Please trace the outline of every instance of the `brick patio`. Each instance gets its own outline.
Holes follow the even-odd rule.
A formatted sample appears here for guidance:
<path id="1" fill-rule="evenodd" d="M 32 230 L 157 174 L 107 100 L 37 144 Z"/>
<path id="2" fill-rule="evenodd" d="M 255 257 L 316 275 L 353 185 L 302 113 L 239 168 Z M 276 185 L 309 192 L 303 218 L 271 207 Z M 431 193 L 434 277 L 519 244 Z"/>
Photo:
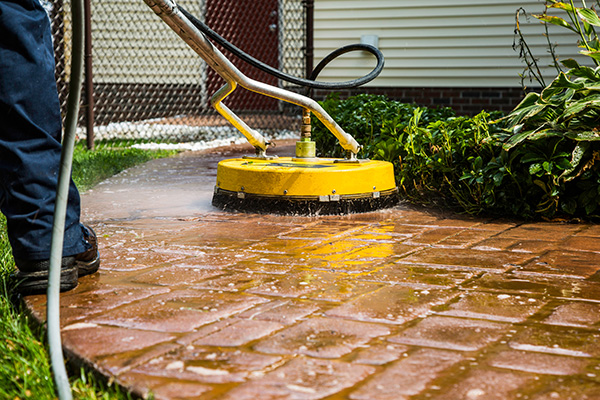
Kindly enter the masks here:
<path id="1" fill-rule="evenodd" d="M 84 217 L 98 232 L 103 260 L 99 273 L 81 279 L 78 288 L 61 296 L 61 316 L 64 345 L 70 358 L 86 364 L 140 396 L 153 393 L 156 399 L 324 399 L 381 400 L 600 399 L 600 226 L 588 224 L 537 223 L 446 215 L 402 205 L 390 210 L 346 216 L 300 217 L 228 213 L 213 208 L 210 204 L 218 160 L 228 155 L 215 152 L 186 154 L 140 165 L 103 183 L 83 196 Z M 27 306 L 40 321 L 45 318 L 45 295 L 26 298 Z"/>

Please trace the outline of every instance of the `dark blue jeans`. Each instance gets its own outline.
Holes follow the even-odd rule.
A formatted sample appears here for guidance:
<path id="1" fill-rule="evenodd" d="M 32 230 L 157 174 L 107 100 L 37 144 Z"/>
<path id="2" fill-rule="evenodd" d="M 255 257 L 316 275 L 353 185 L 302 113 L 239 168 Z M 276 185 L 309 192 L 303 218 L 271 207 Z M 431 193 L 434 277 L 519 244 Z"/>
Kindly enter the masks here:
<path id="1" fill-rule="evenodd" d="M 61 148 L 61 114 L 54 72 L 54 59 L 49 18 L 38 0 L 0 0 L 0 209 L 7 219 L 8 235 L 15 259 L 34 260 L 44 260 L 49 258 L 54 207 Z M 63 256 L 74 255 L 86 250 L 79 219 L 80 211 L 79 194 L 75 185 L 71 182 L 66 222 Z"/>

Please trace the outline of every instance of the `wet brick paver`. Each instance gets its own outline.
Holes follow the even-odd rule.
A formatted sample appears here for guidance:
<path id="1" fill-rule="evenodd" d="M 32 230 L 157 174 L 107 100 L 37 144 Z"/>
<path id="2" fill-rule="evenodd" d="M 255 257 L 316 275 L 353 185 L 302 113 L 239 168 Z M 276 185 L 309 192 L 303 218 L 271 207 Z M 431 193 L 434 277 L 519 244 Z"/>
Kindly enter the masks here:
<path id="1" fill-rule="evenodd" d="M 69 357 L 92 367 L 140 396 L 154 395 L 156 399 L 212 399 L 491 400 L 527 399 L 600 400 L 600 227 L 588 224 L 536 223 L 438 214 L 401 205 L 393 209 L 358 215 L 311 217 L 241 214 L 219 211 L 210 205 L 218 160 L 226 155 L 214 153 L 189 153 L 139 166 L 108 180 L 83 196 L 84 216 L 98 231 L 103 261 L 99 273 L 81 279 L 78 288 L 61 296 L 62 339 Z M 27 306 L 38 319 L 45 319 L 45 295 L 26 298 Z"/>

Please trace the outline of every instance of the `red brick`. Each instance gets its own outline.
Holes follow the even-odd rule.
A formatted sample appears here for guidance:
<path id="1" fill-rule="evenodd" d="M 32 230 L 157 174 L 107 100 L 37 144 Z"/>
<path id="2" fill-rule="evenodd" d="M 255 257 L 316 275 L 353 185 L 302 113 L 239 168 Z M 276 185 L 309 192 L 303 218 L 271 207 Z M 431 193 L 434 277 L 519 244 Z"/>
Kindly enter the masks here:
<path id="1" fill-rule="evenodd" d="M 332 316 L 370 322 L 380 322 L 394 324 L 401 324 L 430 313 L 432 308 L 445 302 L 459 294 L 449 290 L 443 290 L 406 287 L 402 286 L 387 286 L 375 292 L 364 295 L 326 312 L 326 316 Z"/>
<path id="2" fill-rule="evenodd" d="M 444 287 L 453 287 L 474 277 L 475 273 L 471 271 L 466 271 L 454 270 L 446 268 L 432 268 L 425 266 L 415 266 L 408 264 L 393 264 L 388 266 L 381 268 L 367 275 L 361 276 L 361 280 L 387 283 L 402 284 L 408 284 L 413 283 Z"/>
<path id="3" fill-rule="evenodd" d="M 261 304 L 238 315 L 237 317 L 261 320 L 278 322 L 285 325 L 293 324 L 298 320 L 307 316 L 320 309 L 318 305 L 301 301 L 287 300 L 275 300 L 265 304 Z"/>
<path id="4" fill-rule="evenodd" d="M 193 345 L 218 346 L 225 347 L 235 347 L 243 345 L 268 335 L 284 327 L 284 325 L 274 322 L 253 320 L 241 319 L 236 319 L 233 323 L 214 333 L 208 335 L 193 342 Z"/>
<path id="5" fill-rule="evenodd" d="M 426 249 L 416 252 L 400 260 L 400 263 L 435 266 L 439 267 L 443 266 L 454 267 L 460 267 L 469 269 L 492 270 L 504 271 L 528 260 L 532 258 L 530 255 L 504 251 L 474 251 L 467 249 L 457 249 L 451 248 L 447 249 L 435 248 L 426 248 Z"/>
<path id="6" fill-rule="evenodd" d="M 515 271 L 508 273 L 486 273 L 479 277 L 463 285 L 463 288 L 473 290 L 484 290 L 488 292 L 494 292 L 498 294 L 504 294 L 525 295 L 530 294 L 560 296 L 564 295 L 570 286 L 569 281 L 561 282 L 557 282 L 549 277 L 543 276 L 524 274 Z"/>
<path id="7" fill-rule="evenodd" d="M 558 248 L 562 248 L 575 251 L 587 251 L 596 253 L 600 253 L 600 237 L 595 237 L 575 236 L 569 238 L 562 243 Z M 597 254 L 595 258 L 596 260 L 600 260 L 600 254 Z"/>
<path id="8" fill-rule="evenodd" d="M 267 300 L 262 298 L 250 296 L 225 293 L 210 293 L 197 290 L 193 291 L 179 291 L 154 297 L 117 308 L 93 319 L 89 322 L 125 327 L 167 332 L 186 332 L 203 325 L 243 311 Z"/>
<path id="9" fill-rule="evenodd" d="M 540 257 L 518 268 L 520 272 L 529 273 L 561 276 L 575 278 L 588 277 L 600 270 L 600 253 L 573 251 L 550 250 Z"/>
<path id="10" fill-rule="evenodd" d="M 535 382 L 536 375 L 522 372 L 517 372 L 497 370 L 492 370 L 480 368 L 472 370 L 464 377 L 459 378 L 458 382 L 441 388 L 438 394 L 429 397 L 434 400 L 455 400 L 459 399 L 472 400 L 510 400 L 522 398 L 524 394 L 530 390 L 530 385 Z"/>
<path id="11" fill-rule="evenodd" d="M 285 365 L 268 373 L 262 377 L 251 380 L 233 389 L 223 396 L 223 400 L 293 399 L 313 400 L 321 399 L 353 386 L 366 378 L 374 372 L 375 368 L 371 366 L 353 364 L 337 361 L 300 357 L 292 360 Z"/>
<path id="12" fill-rule="evenodd" d="M 223 156 L 239 156 L 229 149 L 207 157 L 189 153 L 133 169 L 102 185 L 102 190 L 82 197 L 99 229 L 103 263 L 99 273 L 81 278 L 79 288 L 62 294 L 61 318 L 67 355 L 87 364 L 142 397 L 153 392 L 164 399 L 191 398 L 223 399 L 318 398 L 384 398 L 492 400 L 536 399 L 592 400 L 599 396 L 593 389 L 600 381 L 599 342 L 600 265 L 596 246 L 600 232 L 594 225 L 528 222 L 461 216 L 438 210 L 417 209 L 406 204 L 373 213 L 310 217 L 224 212 L 210 207 L 216 163 Z M 27 309 L 39 322 L 45 319 L 45 295 L 25 297 Z M 427 104 L 453 88 L 415 88 L 411 95 Z M 483 98 L 498 94 L 508 103 L 521 92 L 512 89 L 476 88 Z M 294 139 L 276 149 L 279 154 L 293 153 Z M 465 104 L 464 110 L 479 112 L 478 104 Z M 389 92 L 402 95 L 403 88 Z"/>
<path id="13" fill-rule="evenodd" d="M 508 250 L 516 252 L 520 252 L 538 254 L 540 255 L 544 253 L 548 250 L 554 248 L 558 246 L 558 241 L 534 240 L 517 240 L 513 245 L 508 248 Z"/>
<path id="14" fill-rule="evenodd" d="M 583 358 L 596 357 L 600 357 L 600 348 L 597 344 L 600 340 L 600 332 L 570 327 L 540 325 L 536 325 L 523 330 L 513 337 L 508 343 L 510 347 L 519 350 L 525 350 L 566 356 Z"/>
<path id="15" fill-rule="evenodd" d="M 175 393 L 182 394 L 188 394 L 192 396 L 202 396 L 210 392 L 214 389 L 208 385 L 201 384 L 197 382 L 192 382 L 184 380 L 169 378 L 150 376 L 140 373 L 127 373 L 120 376 L 116 381 L 121 385 L 128 388 L 134 396 L 145 399 L 153 397 L 157 400 L 178 398 L 171 395 L 181 384 L 181 391 Z M 158 396 L 154 396 L 156 388 L 163 388 L 158 390 Z"/>
<path id="16" fill-rule="evenodd" d="M 85 289 L 84 284 L 79 285 L 75 290 L 64 294 L 61 298 L 61 305 L 60 312 L 63 325 L 74 323 L 79 320 L 92 318 L 93 316 L 104 313 L 112 309 L 137 301 L 169 292 L 167 288 L 130 285 L 121 285 L 117 286 L 96 282 Z M 39 297 L 40 305 L 46 305 L 45 297 Z M 102 271 L 96 275 L 105 275 L 106 271 Z M 39 317 L 45 320 L 45 313 Z"/>
<path id="17" fill-rule="evenodd" d="M 207 268 L 196 268 L 189 265 L 176 263 L 175 265 L 162 266 L 156 267 L 149 271 L 137 274 L 129 280 L 132 282 L 160 286 L 174 287 L 179 286 L 185 288 L 209 278 L 222 274 L 219 269 Z"/>
<path id="18" fill-rule="evenodd" d="M 388 340 L 391 342 L 424 347 L 432 347 L 451 350 L 464 351 L 475 351 L 479 350 L 493 342 L 499 340 L 508 330 L 511 325 L 481 320 L 476 320 L 431 316 L 421 321 L 416 325 L 405 330 L 401 334 L 389 337 Z"/>
<path id="19" fill-rule="evenodd" d="M 516 239 L 506 238 L 502 238 L 492 237 L 479 242 L 472 247 L 475 250 L 487 251 L 491 251 L 508 250 L 512 246 L 518 243 Z"/>
<path id="20" fill-rule="evenodd" d="M 299 270 L 285 275 L 275 275 L 265 276 L 260 284 L 245 291 L 251 293 L 272 296 L 298 298 L 326 287 L 337 280 L 337 276 L 330 272 L 311 270 Z"/>
<path id="21" fill-rule="evenodd" d="M 301 354 L 319 358 L 337 358 L 370 341 L 371 339 L 389 334 L 388 328 L 379 325 L 329 318 L 311 318 L 297 325 L 279 332 L 269 338 L 263 340 L 254 345 L 254 349 L 260 352 L 272 354 Z"/>
<path id="22" fill-rule="evenodd" d="M 505 351 L 494 356 L 488 361 L 489 365 L 494 367 L 526 372 L 539 374 L 554 375 L 571 375 L 581 373 L 587 364 L 586 360 L 548 354 L 519 351 Z"/>
<path id="23" fill-rule="evenodd" d="M 394 400 L 407 399 L 422 392 L 430 382 L 439 377 L 443 372 L 462 360 L 463 356 L 458 353 L 440 350 L 424 349 L 415 352 L 400 360 L 393 363 L 381 373 L 374 376 L 363 386 L 349 395 L 351 400 L 368 400 L 372 399 L 383 400 Z"/>
<path id="24" fill-rule="evenodd" d="M 195 382 L 223 384 L 223 383 L 242 382 L 248 378 L 252 373 L 261 371 L 279 363 L 282 357 L 261 354 L 233 349 L 226 349 L 213 347 L 187 346 L 181 348 L 177 351 L 158 357 L 123 374 L 124 375 L 138 374 L 153 377 L 160 377 L 172 380 L 183 380 Z"/>
<path id="25" fill-rule="evenodd" d="M 526 240 L 534 238 L 558 240 L 564 239 L 573 234 L 583 229 L 581 226 L 575 225 L 568 225 L 557 223 L 530 223 L 528 224 L 524 224 L 505 231 L 499 235 L 499 237 L 506 238 L 512 238 Z"/>
<path id="26" fill-rule="evenodd" d="M 600 226 L 598 225 L 584 225 L 581 230 L 574 234 L 575 237 L 581 236 L 588 237 L 592 237 L 596 238 L 600 237 Z"/>
<path id="27" fill-rule="evenodd" d="M 363 280 L 351 279 L 343 279 L 336 282 L 317 292 L 316 292 L 309 296 L 311 299 L 334 302 L 343 302 L 374 291 L 381 288 L 382 284 L 362 281 Z"/>
<path id="28" fill-rule="evenodd" d="M 369 347 L 355 351 L 353 356 L 351 356 L 351 361 L 354 363 L 372 365 L 383 365 L 400 358 L 407 353 L 409 347 L 402 345 L 383 342 L 385 343 L 374 344 L 373 342 Z"/>
<path id="29" fill-rule="evenodd" d="M 467 293 L 457 302 L 450 305 L 446 311 L 441 311 L 440 314 L 452 316 L 486 319 L 501 322 L 522 322 L 535 313 L 545 304 L 545 301 L 536 298 L 516 295 L 501 294 L 480 292 L 481 293 Z"/>
<path id="30" fill-rule="evenodd" d="M 600 384 L 596 383 L 584 383 L 579 379 L 558 379 L 548 383 L 539 389 L 535 394 L 531 396 L 531 400 L 595 400 L 600 399 Z"/>
<path id="31" fill-rule="evenodd" d="M 62 330 L 62 336 L 68 350 L 77 354 L 81 357 L 92 358 L 147 348 L 173 340 L 174 336 L 166 333 L 95 325 L 90 323 L 80 323 L 69 326 Z"/>
<path id="32" fill-rule="evenodd" d="M 570 302 L 572 303 L 563 304 L 557 307 L 543 322 L 547 324 L 568 326 L 592 328 L 597 328 L 600 324 L 600 304 L 595 303 L 577 302 Z"/>

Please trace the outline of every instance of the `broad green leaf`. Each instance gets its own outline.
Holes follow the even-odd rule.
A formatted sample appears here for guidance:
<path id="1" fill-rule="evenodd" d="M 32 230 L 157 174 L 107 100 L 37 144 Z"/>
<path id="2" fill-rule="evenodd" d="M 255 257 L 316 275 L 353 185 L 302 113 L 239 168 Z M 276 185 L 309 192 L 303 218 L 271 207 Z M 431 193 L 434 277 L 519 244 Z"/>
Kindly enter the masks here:
<path id="1" fill-rule="evenodd" d="M 579 53 L 589 56 L 598 61 L 600 61 L 600 51 L 593 51 L 583 50 Z"/>
<path id="2" fill-rule="evenodd" d="M 542 21 L 550 23 L 555 25 L 564 27 L 574 32 L 578 31 L 565 20 L 562 18 L 554 16 L 542 15 L 532 15 L 536 18 Z"/>
<path id="3" fill-rule="evenodd" d="M 589 37 L 594 31 L 594 29 L 592 25 L 584 21 L 583 24 L 585 34 Z"/>
<path id="4" fill-rule="evenodd" d="M 521 127 L 519 126 L 522 120 L 530 117 L 532 112 L 534 113 L 539 107 L 543 107 L 545 105 L 536 104 L 540 98 L 539 94 L 533 92 L 529 92 L 525 97 L 515 108 L 510 114 L 497 120 L 493 122 L 496 123 L 502 121 L 507 121 L 508 125 L 512 127 L 513 134 L 519 132 Z"/>
<path id="5" fill-rule="evenodd" d="M 560 122 L 565 121 L 591 108 L 600 108 L 600 94 L 595 94 L 597 95 L 588 96 L 578 101 L 574 102 L 568 106 L 560 117 Z"/>
<path id="6" fill-rule="evenodd" d="M 573 167 L 572 166 L 570 162 L 566 159 L 565 158 L 561 158 L 557 160 L 556 159 L 555 164 L 559 169 L 564 170 L 568 170 Z"/>
<path id="7" fill-rule="evenodd" d="M 509 138 L 503 146 L 504 149 L 507 150 L 511 149 L 525 140 L 534 132 L 530 130 L 528 131 L 522 132 L 514 135 Z"/>
<path id="8" fill-rule="evenodd" d="M 600 76 L 597 75 L 594 69 L 584 66 L 580 66 L 571 69 L 565 73 L 569 76 L 574 76 L 586 78 L 593 81 L 599 81 L 600 83 Z"/>
<path id="9" fill-rule="evenodd" d="M 559 179 L 565 181 L 565 182 L 570 181 L 579 176 L 582 170 L 578 172 L 576 170 L 587 151 L 590 147 L 590 142 L 578 142 L 574 149 L 572 153 L 570 164 L 571 164 L 571 168 L 567 169 L 560 175 Z"/>
<path id="10" fill-rule="evenodd" d="M 544 161 L 545 159 L 546 158 L 538 154 L 531 152 L 529 152 L 523 156 L 520 162 L 523 163 L 530 163 L 534 162 L 538 163 Z"/>
<path id="11" fill-rule="evenodd" d="M 553 4 L 548 7 L 551 8 L 556 8 L 561 9 L 571 12 L 575 11 L 574 10 L 574 8 L 569 4 L 562 2 L 558 2 L 552 1 Z"/>
<path id="12" fill-rule="evenodd" d="M 554 137 L 565 137 L 566 133 L 563 131 L 557 130 L 553 128 L 547 128 L 549 129 L 545 129 L 537 131 L 529 136 L 528 139 L 532 141 Z"/>
<path id="13" fill-rule="evenodd" d="M 562 88 L 568 88 L 579 89 L 585 86 L 581 83 L 571 82 L 573 81 L 569 80 L 565 73 L 561 72 L 559 74 L 551 84 L 549 87 Z M 543 91 L 542 93 L 542 97 L 544 97 Z"/>
<path id="14" fill-rule="evenodd" d="M 548 123 L 542 123 L 537 129 L 533 130 L 529 130 L 515 134 L 508 138 L 503 145 L 503 150 L 509 150 L 524 141 L 539 133 L 544 131 L 547 127 Z"/>
<path id="15" fill-rule="evenodd" d="M 574 82 L 570 81 L 566 75 L 562 72 L 561 71 L 551 84 L 544 89 L 541 94 L 541 100 L 546 102 L 550 101 L 552 97 L 558 95 L 566 89 L 571 89 L 575 90 L 580 89 L 584 87 L 584 83 L 580 82 Z M 559 96 L 556 100 L 563 102 L 569 100 L 573 96 L 574 92 L 565 91 L 564 96 Z"/>
<path id="16" fill-rule="evenodd" d="M 572 132 L 567 132 L 565 136 L 571 139 L 578 141 L 600 141 L 600 132 L 597 130 L 590 130 L 592 131 Z"/>
<path id="17" fill-rule="evenodd" d="M 492 176 L 493 180 L 495 186 L 500 186 L 504 177 L 504 174 L 501 172 L 497 172 Z"/>
<path id="18" fill-rule="evenodd" d="M 531 118 L 539 114 L 547 108 L 550 106 L 546 104 L 536 104 L 528 109 L 527 113 L 524 115 L 523 120 L 526 120 Z"/>
<path id="19" fill-rule="evenodd" d="M 577 13 L 582 20 L 590 24 L 591 25 L 600 27 L 600 19 L 594 10 L 585 8 L 577 8 Z"/>
<path id="20" fill-rule="evenodd" d="M 515 111 L 520 109 L 526 107 L 530 106 L 536 103 L 540 98 L 539 94 L 534 92 L 529 92 L 519 104 L 515 107 Z"/>
<path id="21" fill-rule="evenodd" d="M 542 163 L 543 170 L 544 169 L 546 172 L 551 173 L 552 171 L 552 166 L 553 164 L 547 161 L 546 161 Z"/>
<path id="22" fill-rule="evenodd" d="M 572 69 L 576 69 L 580 68 L 580 66 L 578 62 L 576 60 L 572 59 L 567 59 L 559 61 L 568 68 Z"/>

